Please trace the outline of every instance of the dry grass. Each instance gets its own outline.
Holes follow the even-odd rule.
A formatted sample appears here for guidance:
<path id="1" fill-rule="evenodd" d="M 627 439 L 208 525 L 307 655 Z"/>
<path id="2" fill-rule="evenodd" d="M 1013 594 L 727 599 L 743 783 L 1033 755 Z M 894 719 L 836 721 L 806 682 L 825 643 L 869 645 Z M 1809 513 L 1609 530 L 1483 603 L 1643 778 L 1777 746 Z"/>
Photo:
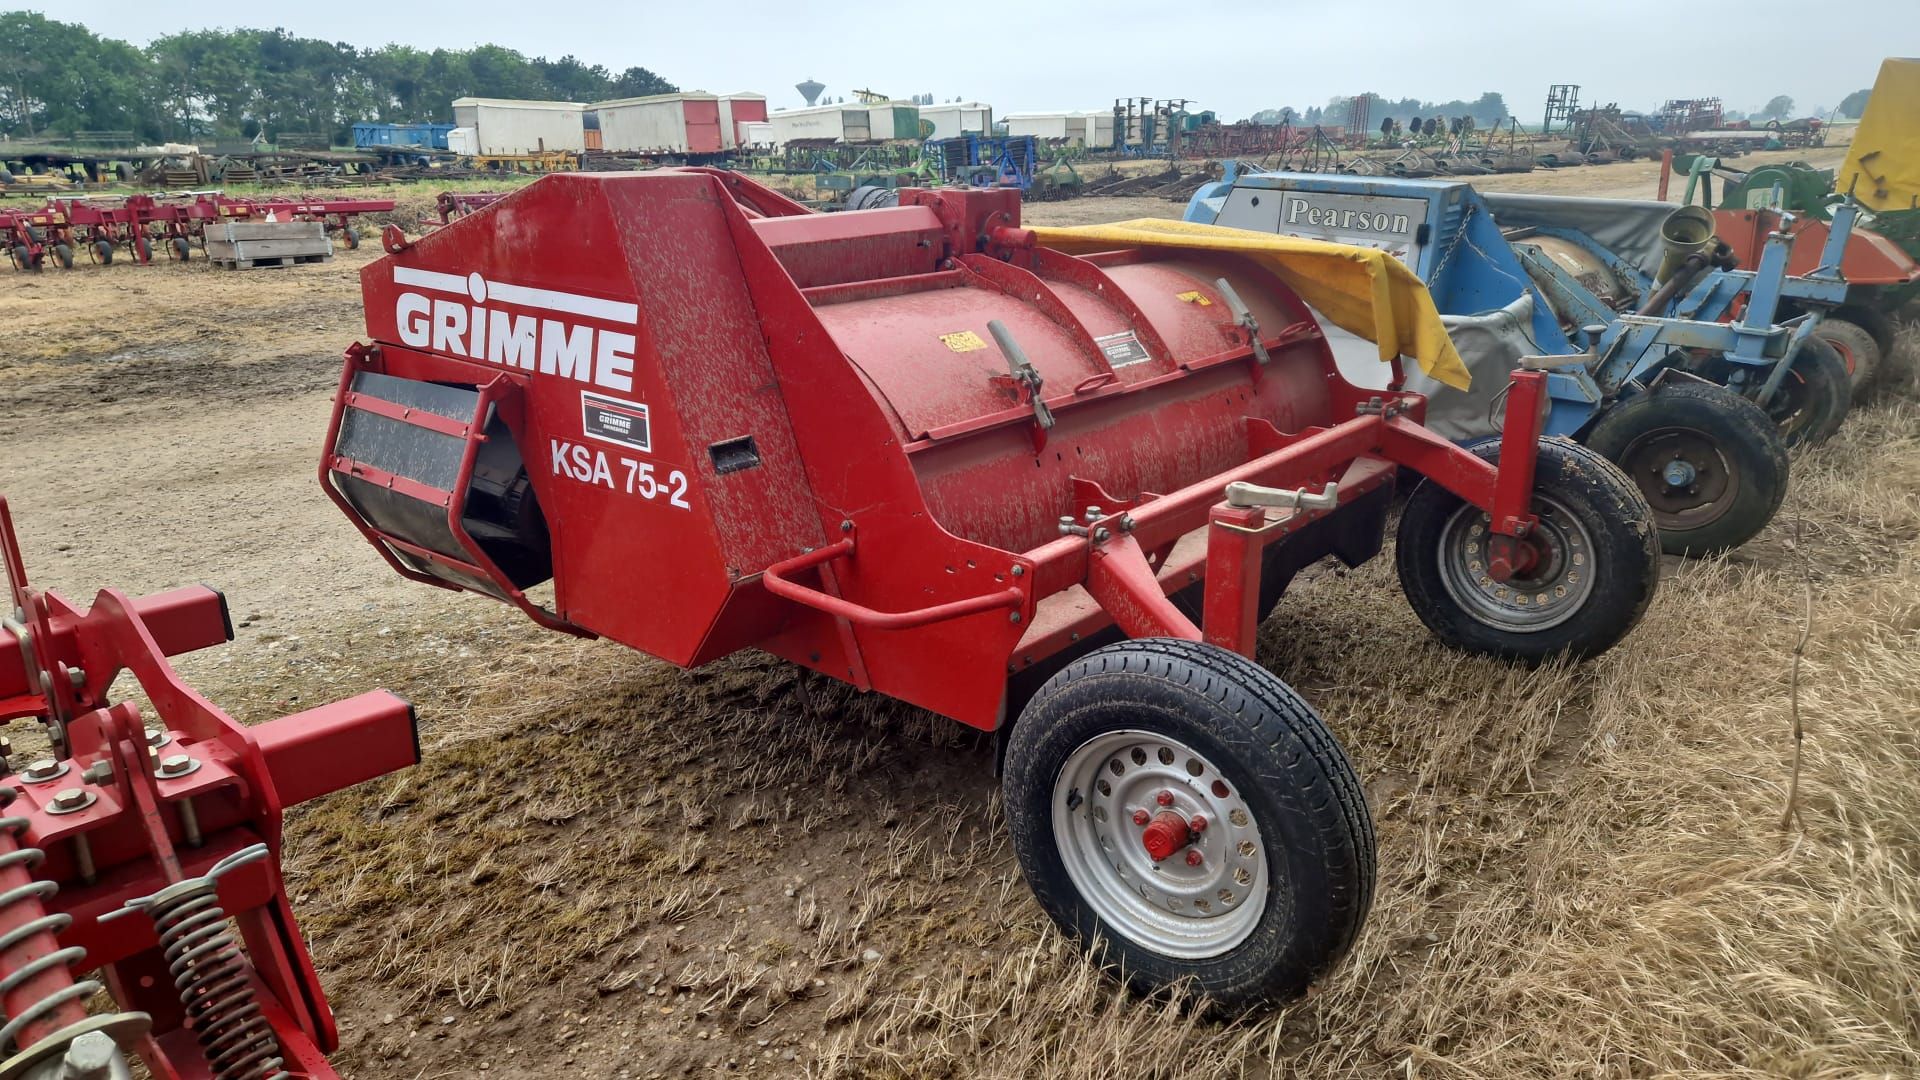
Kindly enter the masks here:
<path id="1" fill-rule="evenodd" d="M 382 681 L 416 697 L 429 728 L 426 765 L 299 813 L 289 834 L 295 896 L 350 1029 L 342 1064 L 353 1077 L 441 1076 L 490 1057 L 494 1075 L 558 1076 L 743 1070 L 821 1076 L 1851 1077 L 1920 1075 L 1920 738 L 1920 381 L 1911 366 L 1919 329 L 1907 332 L 1908 363 L 1829 445 L 1798 455 L 1789 506 L 1762 540 L 1724 560 L 1671 564 L 1658 603 L 1625 648 L 1586 666 L 1527 671 L 1446 653 L 1428 640 L 1400 596 L 1387 561 L 1301 583 L 1265 628 L 1260 659 L 1308 693 L 1335 725 L 1367 778 L 1381 841 L 1379 898 L 1356 951 L 1313 996 L 1288 1008 L 1219 1021 L 1173 1002 L 1133 1000 L 1076 958 L 1028 899 L 1003 840 L 986 742 L 946 722 L 818 681 L 802 696 L 791 668 L 748 656 L 685 676 L 611 646 L 550 639 L 475 601 L 456 621 L 396 627 L 402 646 L 367 650 L 363 637 L 313 640 L 273 687 L 235 688 L 263 709 L 291 684 L 313 699 Z M 1816 604 L 1798 692 L 1807 727 L 1799 825 L 1780 826 L 1790 767 L 1788 677 L 1809 575 Z M 436 1018 L 462 1019 L 443 1042 Z"/>

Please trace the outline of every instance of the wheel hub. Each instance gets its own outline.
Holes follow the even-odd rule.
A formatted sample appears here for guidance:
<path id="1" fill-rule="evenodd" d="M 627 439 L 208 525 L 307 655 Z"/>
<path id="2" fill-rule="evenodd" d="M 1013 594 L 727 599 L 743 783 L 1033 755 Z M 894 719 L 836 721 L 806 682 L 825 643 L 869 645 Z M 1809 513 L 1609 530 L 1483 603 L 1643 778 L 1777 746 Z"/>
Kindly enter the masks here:
<path id="1" fill-rule="evenodd" d="M 1680 532 L 1700 527 L 1718 519 L 1731 508 L 1740 485 L 1739 473 L 1711 435 L 1691 428 L 1665 428 L 1647 432 L 1629 444 L 1621 453 L 1619 464 L 1633 478 L 1655 512 L 1658 527 Z"/>
<path id="2" fill-rule="evenodd" d="M 1053 814 L 1055 839 L 1064 867 L 1080 894 L 1109 930 L 1164 955 L 1193 959 L 1217 956 L 1244 941 L 1260 920 L 1270 877 L 1259 828 L 1246 801 L 1209 759 L 1169 736 L 1139 731 L 1114 731 L 1093 738 L 1068 757 L 1056 782 Z"/>
<path id="3" fill-rule="evenodd" d="M 1535 631 L 1553 627 L 1576 615 L 1594 587 L 1591 566 L 1592 541 L 1585 527 L 1570 512 L 1552 500 L 1536 496 L 1537 524 L 1521 539 L 1492 533 L 1490 517 L 1471 505 L 1462 506 L 1443 530 L 1439 554 L 1442 583 L 1454 600 L 1488 625 L 1510 630 Z"/>

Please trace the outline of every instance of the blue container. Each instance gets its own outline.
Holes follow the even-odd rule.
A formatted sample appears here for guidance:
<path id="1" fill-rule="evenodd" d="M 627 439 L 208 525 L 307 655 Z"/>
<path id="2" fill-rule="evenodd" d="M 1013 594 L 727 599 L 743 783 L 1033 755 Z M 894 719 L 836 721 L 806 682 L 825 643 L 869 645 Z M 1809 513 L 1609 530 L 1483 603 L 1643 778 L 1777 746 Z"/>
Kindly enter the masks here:
<path id="1" fill-rule="evenodd" d="M 363 149 L 393 146 L 448 149 L 448 135 L 455 125 L 435 123 L 375 123 L 366 122 L 353 124 L 354 148 Z"/>

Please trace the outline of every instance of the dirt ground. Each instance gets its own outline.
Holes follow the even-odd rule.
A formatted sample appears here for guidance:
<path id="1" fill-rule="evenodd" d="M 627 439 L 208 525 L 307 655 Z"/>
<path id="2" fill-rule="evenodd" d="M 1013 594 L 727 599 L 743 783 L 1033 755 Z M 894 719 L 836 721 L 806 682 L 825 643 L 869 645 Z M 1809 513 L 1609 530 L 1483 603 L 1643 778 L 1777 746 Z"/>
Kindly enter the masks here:
<path id="1" fill-rule="evenodd" d="M 685 674 L 620 647 L 547 635 L 503 605 L 402 582 L 321 495 L 315 476 L 341 349 L 361 333 L 356 270 L 378 257 L 371 244 L 323 266 L 230 274 L 200 263 L 0 275 L 0 472 L 37 582 L 79 597 L 107 584 L 135 593 L 203 580 L 226 591 L 237 640 L 177 663 L 192 682 L 243 720 L 260 720 L 381 685 L 417 704 L 426 762 L 414 769 L 295 809 L 288 820 L 289 883 L 343 1029 L 336 1065 L 350 1078 L 683 1076 L 1908 1076 L 1920 1074 L 1920 746 L 1920 394 L 1910 354 L 1833 443 L 1798 455 L 1788 506 L 1761 540 L 1726 558 L 1671 565 L 1651 615 L 1624 647 L 1591 664 L 1529 671 L 1444 653 L 1405 606 L 1386 560 L 1300 584 L 1263 629 L 1259 656 L 1324 711 L 1366 778 L 1380 841 L 1380 894 L 1357 951 L 1305 1002 L 1227 1020 L 1126 996 L 1075 957 L 1031 902 L 1003 838 L 989 742 L 949 722 L 821 682 L 754 654 Z M 1632 164 L 1487 178 L 1489 188 L 1653 197 L 1653 166 Z M 1799 820 L 1779 823 L 1789 766 L 1788 675 L 1810 595 L 1812 619 L 1799 696 L 1810 730 Z M 1116 198 L 1032 205 L 1029 221 L 1068 224 L 1180 213 L 1167 199 Z M 1756 156 L 1833 162 L 1833 150 Z"/>

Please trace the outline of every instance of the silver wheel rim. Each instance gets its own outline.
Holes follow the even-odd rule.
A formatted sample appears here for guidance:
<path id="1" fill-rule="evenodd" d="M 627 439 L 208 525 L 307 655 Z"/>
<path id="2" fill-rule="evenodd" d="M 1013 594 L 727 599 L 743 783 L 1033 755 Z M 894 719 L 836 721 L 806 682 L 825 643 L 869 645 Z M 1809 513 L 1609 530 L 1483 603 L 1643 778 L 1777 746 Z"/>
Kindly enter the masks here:
<path id="1" fill-rule="evenodd" d="M 1538 534 L 1546 549 L 1545 558 L 1532 574 L 1502 582 L 1494 581 L 1487 572 L 1486 555 L 1490 535 L 1490 516 L 1468 503 L 1457 510 L 1443 529 L 1437 554 L 1443 587 L 1451 598 L 1478 621 L 1503 630 L 1533 633 L 1558 626 L 1578 614 L 1594 588 L 1592 538 L 1585 525 L 1555 499 L 1536 493 L 1534 500 Z"/>
<path id="2" fill-rule="evenodd" d="M 1193 960 L 1216 957 L 1243 943 L 1260 921 L 1268 891 L 1268 859 L 1252 809 L 1210 760 L 1174 738 L 1138 730 L 1120 730 L 1097 735 L 1069 755 L 1055 782 L 1051 811 L 1054 839 L 1068 876 L 1082 899 L 1110 932 L 1164 956 Z M 1156 863 L 1146 850 L 1135 812 L 1143 810 L 1150 816 L 1169 811 L 1189 821 L 1200 815 L 1207 823 L 1185 848 Z M 1189 864 L 1186 852 L 1198 852 L 1198 865 Z"/>

